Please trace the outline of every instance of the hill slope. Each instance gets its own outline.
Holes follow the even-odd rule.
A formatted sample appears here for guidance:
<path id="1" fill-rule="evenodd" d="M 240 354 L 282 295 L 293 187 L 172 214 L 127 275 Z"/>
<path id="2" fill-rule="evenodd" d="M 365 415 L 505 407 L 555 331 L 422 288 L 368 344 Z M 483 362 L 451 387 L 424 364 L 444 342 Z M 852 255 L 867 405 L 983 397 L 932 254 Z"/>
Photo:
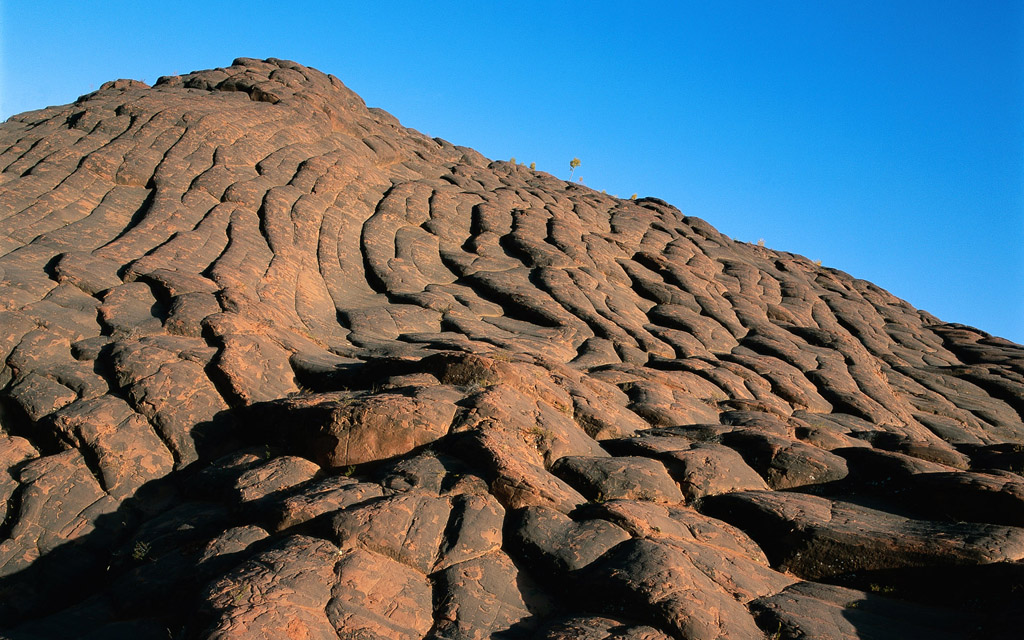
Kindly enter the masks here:
<path id="1" fill-rule="evenodd" d="M 550 638 L 962 637 L 1015 630 L 1008 597 L 1024 584 L 1024 348 L 965 326 L 946 324 L 867 282 L 787 253 L 736 242 L 658 199 L 621 200 L 406 129 L 384 111 L 369 109 L 337 79 L 288 61 L 239 59 L 231 67 L 163 78 L 154 87 L 119 79 L 70 105 L 21 114 L 0 125 L 0 469 L 0 628 L 9 638 L 75 637 Z"/>

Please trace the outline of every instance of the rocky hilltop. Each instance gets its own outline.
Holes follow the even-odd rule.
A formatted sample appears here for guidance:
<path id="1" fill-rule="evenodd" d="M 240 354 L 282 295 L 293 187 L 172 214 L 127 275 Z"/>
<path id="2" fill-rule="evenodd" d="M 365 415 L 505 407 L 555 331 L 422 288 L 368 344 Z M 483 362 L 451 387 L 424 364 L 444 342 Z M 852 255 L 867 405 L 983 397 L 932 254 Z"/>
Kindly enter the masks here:
<path id="1" fill-rule="evenodd" d="M 337 79 L 290 61 L 238 59 L 230 67 L 162 78 L 153 86 L 120 79 L 73 103 L 14 116 L 0 128 L 0 638 L 48 638 L 566 639 L 1019 638 L 1024 569 L 1024 348 L 967 326 L 946 324 L 862 280 L 788 253 L 737 242 L 658 199 L 622 200 L 404 128 L 387 112 L 369 108 Z"/>

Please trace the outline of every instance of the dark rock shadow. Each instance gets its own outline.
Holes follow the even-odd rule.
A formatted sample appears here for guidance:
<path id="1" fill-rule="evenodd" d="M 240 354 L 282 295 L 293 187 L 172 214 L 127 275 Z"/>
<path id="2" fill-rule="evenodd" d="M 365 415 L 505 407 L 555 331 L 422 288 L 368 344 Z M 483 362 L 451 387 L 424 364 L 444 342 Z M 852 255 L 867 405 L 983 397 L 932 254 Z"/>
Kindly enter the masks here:
<path id="1" fill-rule="evenodd" d="M 247 556 L 252 550 L 221 555 L 209 562 L 199 563 L 206 543 L 228 528 L 249 523 L 253 516 L 230 503 L 226 489 L 247 467 L 217 469 L 223 455 L 240 450 L 245 440 L 239 436 L 234 413 L 229 409 L 192 429 L 200 460 L 143 485 L 111 511 L 91 520 L 88 532 L 58 546 L 32 560 L 26 568 L 0 577 L 0 633 L 5 640 L 80 637 L 115 622 L 131 637 L 139 637 L 142 628 L 161 627 L 161 638 L 178 637 L 196 623 L 196 594 L 213 576 Z M 124 624 L 125 620 L 148 620 L 142 627 Z"/>

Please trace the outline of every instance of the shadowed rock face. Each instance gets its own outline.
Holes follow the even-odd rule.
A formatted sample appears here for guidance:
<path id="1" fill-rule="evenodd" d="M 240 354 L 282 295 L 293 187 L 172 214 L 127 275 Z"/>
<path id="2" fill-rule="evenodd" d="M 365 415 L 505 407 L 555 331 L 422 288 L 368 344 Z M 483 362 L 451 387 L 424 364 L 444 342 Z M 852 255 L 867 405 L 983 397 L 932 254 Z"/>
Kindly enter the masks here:
<path id="1" fill-rule="evenodd" d="M 335 78 L 288 61 L 239 59 L 231 67 L 160 79 L 154 87 L 120 79 L 73 103 L 15 116 L 0 126 L 0 630 L 4 638 L 570 638 L 603 639 L 1012 637 L 1022 621 L 1013 605 L 1024 584 L 1024 348 L 966 326 L 946 324 L 866 282 L 790 254 L 736 242 L 658 199 L 621 200 L 406 129 L 385 112 L 369 108 Z"/>

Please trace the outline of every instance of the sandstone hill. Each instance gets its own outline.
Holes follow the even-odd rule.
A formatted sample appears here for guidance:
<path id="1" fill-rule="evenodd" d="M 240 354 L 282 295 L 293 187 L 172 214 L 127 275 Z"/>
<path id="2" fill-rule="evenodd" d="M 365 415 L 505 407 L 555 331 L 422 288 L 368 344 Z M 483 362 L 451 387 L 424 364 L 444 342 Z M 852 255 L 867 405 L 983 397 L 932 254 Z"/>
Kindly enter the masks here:
<path id="1" fill-rule="evenodd" d="M 1014 638 L 1024 623 L 1024 348 L 967 326 L 946 324 L 862 280 L 794 255 L 734 241 L 656 198 L 619 199 L 401 127 L 387 112 L 371 109 L 335 78 L 289 61 L 238 59 L 230 67 L 162 78 L 153 86 L 120 79 L 73 103 L 14 116 L 0 130 L 0 638 L 545 639 Z"/>

